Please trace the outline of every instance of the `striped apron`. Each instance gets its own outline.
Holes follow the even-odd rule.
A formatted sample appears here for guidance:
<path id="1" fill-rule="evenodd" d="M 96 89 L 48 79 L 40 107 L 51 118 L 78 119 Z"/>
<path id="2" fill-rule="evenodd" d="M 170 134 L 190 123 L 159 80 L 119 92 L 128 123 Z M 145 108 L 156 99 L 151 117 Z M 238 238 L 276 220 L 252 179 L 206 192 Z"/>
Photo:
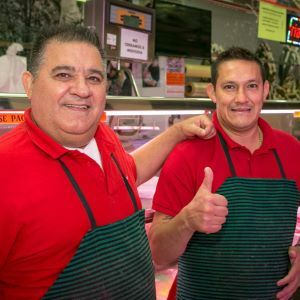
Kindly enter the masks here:
<path id="1" fill-rule="evenodd" d="M 97 227 L 96 222 L 86 200 L 74 178 L 64 163 L 60 161 L 62 166 L 78 195 L 89 217 L 92 229 L 85 234 L 75 254 L 67 266 L 59 276 L 52 287 L 47 292 L 43 299 L 92 299 L 90 300 L 107 299 L 111 300 L 120 299 L 134 299 L 155 300 L 155 288 L 154 273 L 151 255 L 145 230 L 144 221 L 144 210 L 138 210 L 137 203 L 132 189 L 122 171 L 115 157 L 111 156 L 120 172 L 129 194 L 135 209 L 135 213 L 125 219 L 105 226 Z"/>
<path id="2" fill-rule="evenodd" d="M 269 300 L 276 299 L 276 294 L 282 288 L 277 286 L 276 282 L 287 275 L 289 267 L 288 247 L 291 246 L 295 229 L 297 209 L 299 198 L 299 193 L 295 182 L 287 179 L 277 153 L 274 149 L 274 156 L 281 173 L 282 179 L 241 178 L 237 176 L 225 141 L 219 133 L 220 140 L 223 148 L 232 174 L 216 192 L 227 197 L 229 211 L 226 222 L 219 232 L 211 234 L 195 233 L 188 244 L 185 253 L 180 257 L 178 265 L 177 294 L 176 299 L 209 300 L 225 299 L 230 300 L 254 299 Z"/>

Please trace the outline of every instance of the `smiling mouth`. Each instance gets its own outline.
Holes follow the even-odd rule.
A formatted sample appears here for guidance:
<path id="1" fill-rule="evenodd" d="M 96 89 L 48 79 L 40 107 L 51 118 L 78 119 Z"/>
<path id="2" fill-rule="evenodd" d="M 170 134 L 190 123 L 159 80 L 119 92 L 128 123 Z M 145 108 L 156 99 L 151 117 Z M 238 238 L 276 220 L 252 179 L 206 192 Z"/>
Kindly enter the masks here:
<path id="1" fill-rule="evenodd" d="M 80 105 L 70 104 L 66 104 L 65 106 L 72 109 L 79 110 L 86 110 L 90 108 L 90 106 L 88 105 Z"/>
<path id="2" fill-rule="evenodd" d="M 231 110 L 234 112 L 247 112 L 251 111 L 251 108 L 247 107 L 242 107 L 244 108 L 238 107 L 240 108 L 232 108 Z"/>

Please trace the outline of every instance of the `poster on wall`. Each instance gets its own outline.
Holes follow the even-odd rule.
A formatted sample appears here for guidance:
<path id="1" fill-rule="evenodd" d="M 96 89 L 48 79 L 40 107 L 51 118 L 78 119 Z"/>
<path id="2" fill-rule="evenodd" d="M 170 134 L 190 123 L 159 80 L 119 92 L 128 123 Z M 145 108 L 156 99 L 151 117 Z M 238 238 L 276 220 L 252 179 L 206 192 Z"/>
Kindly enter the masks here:
<path id="1" fill-rule="evenodd" d="M 120 56 L 123 58 L 136 59 L 146 61 L 148 57 L 148 34 L 141 32 L 136 31 L 123 28 L 121 28 L 121 41 L 120 48 L 121 46 Z"/>
<path id="2" fill-rule="evenodd" d="M 184 58 L 170 57 L 167 58 L 166 67 L 166 83 L 165 96 L 168 97 L 184 97 L 185 87 L 185 81 L 184 62 Z"/>
<path id="3" fill-rule="evenodd" d="M 285 42 L 286 30 L 286 15 L 287 17 L 286 9 L 261 1 L 259 5 L 259 12 L 258 35 L 259 38 L 271 40 L 281 42 Z"/>

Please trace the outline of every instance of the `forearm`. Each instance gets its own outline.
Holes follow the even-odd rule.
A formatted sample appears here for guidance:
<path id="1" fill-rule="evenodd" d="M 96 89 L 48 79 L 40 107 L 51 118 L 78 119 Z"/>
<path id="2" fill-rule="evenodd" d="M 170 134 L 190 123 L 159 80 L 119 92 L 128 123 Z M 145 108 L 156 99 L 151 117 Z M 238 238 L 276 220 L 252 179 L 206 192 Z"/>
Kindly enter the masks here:
<path id="1" fill-rule="evenodd" d="M 174 125 L 161 134 L 133 152 L 131 153 L 135 161 L 137 172 L 137 185 L 141 184 L 148 180 L 156 174 L 162 166 L 165 160 L 172 150 L 177 143 L 185 139 L 185 136 L 178 125 Z"/>
<path id="2" fill-rule="evenodd" d="M 164 214 L 156 213 L 151 227 L 149 233 L 149 238 L 153 259 L 156 265 L 163 266 L 168 266 L 176 263 L 178 258 L 182 255 L 186 248 L 186 246 L 194 232 L 189 228 L 184 220 L 185 220 L 181 213 L 173 218 Z"/>
<path id="3" fill-rule="evenodd" d="M 176 144 L 185 139 L 197 137 L 208 139 L 215 135 L 215 130 L 212 123 L 208 117 L 204 115 L 189 118 L 173 125 L 164 132 L 149 142 L 132 153 L 134 159 L 136 164 L 137 174 L 137 185 L 138 185 L 150 179 L 161 167 L 165 160 Z"/>

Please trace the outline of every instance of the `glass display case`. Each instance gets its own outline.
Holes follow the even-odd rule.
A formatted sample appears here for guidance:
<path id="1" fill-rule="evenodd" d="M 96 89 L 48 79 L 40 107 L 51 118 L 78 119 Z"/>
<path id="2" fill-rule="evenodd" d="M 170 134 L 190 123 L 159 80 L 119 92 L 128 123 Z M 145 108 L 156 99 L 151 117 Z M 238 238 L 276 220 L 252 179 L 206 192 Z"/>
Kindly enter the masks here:
<path id="1" fill-rule="evenodd" d="M 107 96 L 105 114 L 102 119 L 114 129 L 126 146 L 128 141 L 135 142 L 136 146 L 140 145 L 143 141 L 138 142 L 143 136 L 146 141 L 147 137 L 151 138 L 159 133 L 175 122 L 190 115 L 194 115 L 206 113 L 209 114 L 214 111 L 215 105 L 209 98 L 175 98 L 153 97 L 111 96 Z M 264 104 L 262 112 L 262 117 L 272 124 L 271 125 L 279 129 L 289 132 L 299 138 L 300 134 L 299 120 L 300 114 L 300 98 L 299 101 L 273 100 L 267 100 Z M 6 114 L 22 114 L 24 110 L 31 106 L 25 94 L 10 94 L 0 93 L 0 109 L 1 115 Z M 0 120 L 0 129 L 2 129 L 4 124 L 4 120 Z M 4 134 L 2 130 L 0 134 Z"/>
<path id="2" fill-rule="evenodd" d="M 209 98 L 178 98 L 144 97 L 107 96 L 106 108 L 102 120 L 108 124 L 116 133 L 120 139 L 126 151 L 130 152 L 136 149 L 173 124 L 181 119 L 194 115 L 206 113 L 210 114 L 214 111 L 215 105 Z M 300 102 L 294 101 L 276 100 L 267 100 L 264 105 L 262 112 L 262 117 L 268 121 L 274 127 L 283 130 L 300 138 Z M 8 131 L 19 123 L 23 121 L 23 112 L 30 104 L 25 94 L 0 94 L 0 136 Z M 144 207 L 150 210 L 153 192 L 156 186 L 157 178 L 155 178 L 139 188 Z M 151 220 L 151 214 L 148 219 Z"/>

